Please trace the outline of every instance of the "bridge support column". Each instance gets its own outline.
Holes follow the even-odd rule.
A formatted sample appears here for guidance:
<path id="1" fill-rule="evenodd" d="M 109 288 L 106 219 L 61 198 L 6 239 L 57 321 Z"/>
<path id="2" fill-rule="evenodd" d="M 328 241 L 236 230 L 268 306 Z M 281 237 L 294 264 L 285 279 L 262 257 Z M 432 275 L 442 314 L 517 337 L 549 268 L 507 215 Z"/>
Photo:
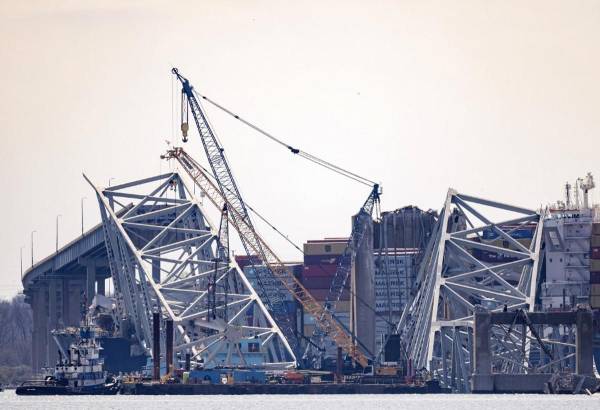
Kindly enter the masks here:
<path id="1" fill-rule="evenodd" d="M 576 312 L 576 324 L 577 328 L 576 333 L 576 372 L 578 375 L 593 376 L 593 319 L 591 311 L 581 309 Z"/>
<path id="2" fill-rule="evenodd" d="M 95 295 L 96 275 L 96 269 L 95 260 L 91 258 L 85 260 L 86 272 L 86 308 L 90 306 Z"/>
<path id="3" fill-rule="evenodd" d="M 32 366 L 34 371 L 39 371 L 42 367 L 46 365 L 46 351 L 48 331 L 48 322 L 46 302 L 46 286 L 41 284 L 33 289 L 32 296 L 33 325 L 32 340 Z"/>
<path id="4" fill-rule="evenodd" d="M 86 298 L 86 278 L 81 278 L 76 281 L 72 281 L 70 288 L 69 296 L 70 316 L 73 325 L 79 326 L 82 318 L 82 306 L 83 302 Z"/>
<path id="5" fill-rule="evenodd" d="M 50 279 L 48 285 L 48 310 L 47 333 L 48 340 L 46 345 L 47 351 L 47 359 L 46 361 L 49 366 L 53 366 L 56 362 L 58 348 L 52 337 L 51 332 L 58 328 L 58 311 L 57 307 L 58 287 L 58 279 Z"/>
<path id="6" fill-rule="evenodd" d="M 71 312 L 70 301 L 71 303 L 69 290 L 70 282 L 67 278 L 62 280 L 62 317 L 63 323 L 65 327 L 70 326 L 72 322 Z"/>
<path id="7" fill-rule="evenodd" d="M 352 333 L 369 354 L 375 353 L 375 344 L 376 322 L 375 312 L 364 306 L 375 306 L 374 272 L 373 247 L 373 223 L 372 218 L 368 215 L 360 214 L 352 218 L 354 224 L 362 225 L 358 228 L 364 231 L 363 240 L 359 243 L 355 244 L 356 248 L 356 255 L 355 262 L 352 267 L 351 276 L 351 282 L 352 294 L 350 298 L 352 302 L 351 319 L 351 329 Z"/>
<path id="8" fill-rule="evenodd" d="M 474 315 L 474 354 L 474 374 L 472 375 L 471 386 L 472 392 L 494 392 L 494 380 L 492 376 L 490 339 L 491 323 L 491 316 L 490 312 L 484 311 L 476 311 Z"/>

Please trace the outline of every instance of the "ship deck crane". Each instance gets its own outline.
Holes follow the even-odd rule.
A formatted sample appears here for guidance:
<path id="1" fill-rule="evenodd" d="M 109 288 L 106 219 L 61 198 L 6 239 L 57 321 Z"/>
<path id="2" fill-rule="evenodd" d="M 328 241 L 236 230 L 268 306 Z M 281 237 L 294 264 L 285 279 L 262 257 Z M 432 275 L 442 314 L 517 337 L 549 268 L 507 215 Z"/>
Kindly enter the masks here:
<path id="1" fill-rule="evenodd" d="M 208 160 L 217 184 L 213 183 L 208 175 L 199 164 L 181 148 L 175 148 L 167 152 L 166 159 L 176 159 L 187 173 L 202 190 L 218 209 L 228 208 L 227 217 L 238 233 L 247 254 L 255 253 L 264 264 L 270 274 L 279 280 L 291 295 L 301 304 L 303 308 L 315 318 L 315 323 L 322 333 L 327 335 L 356 362 L 365 368 L 369 363 L 369 359 L 357 346 L 353 339 L 335 318 L 332 312 L 316 300 L 257 232 L 252 223 L 246 206 L 242 198 L 222 148 L 207 120 L 206 116 L 189 81 L 174 68 L 172 72 L 182 84 L 182 130 L 185 143 L 187 139 L 188 123 L 188 106 L 196 125 Z M 288 145 L 205 97 L 201 97 L 264 135 L 289 149 L 292 153 L 363 184 L 371 186 L 376 195 L 371 194 L 366 204 L 379 197 L 379 187 L 376 183 L 334 165 L 315 156 Z M 265 289 L 264 294 L 276 318 L 281 320 L 283 315 L 276 311 L 278 300 L 273 301 Z M 283 333 L 298 347 L 297 341 L 289 326 L 282 326 Z"/>

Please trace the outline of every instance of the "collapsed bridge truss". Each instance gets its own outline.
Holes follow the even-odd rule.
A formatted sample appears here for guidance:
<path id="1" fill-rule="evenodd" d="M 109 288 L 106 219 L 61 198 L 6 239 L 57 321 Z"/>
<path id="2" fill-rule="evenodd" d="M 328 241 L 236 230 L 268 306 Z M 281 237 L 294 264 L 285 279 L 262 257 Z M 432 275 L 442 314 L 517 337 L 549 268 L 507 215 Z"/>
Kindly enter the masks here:
<path id="1" fill-rule="evenodd" d="M 492 311 L 533 311 L 541 259 L 542 232 L 544 216 L 540 212 L 462 194 L 450 189 L 420 269 L 418 277 L 419 289 L 410 306 L 404 311 L 397 328 L 400 339 L 401 349 L 416 369 L 425 368 L 438 376 L 442 384 L 457 391 L 470 391 L 469 380 L 471 373 L 474 310 L 482 308 Z M 532 341 L 531 332 L 524 332 L 521 336 L 509 331 L 508 340 L 505 334 L 499 335 L 491 349 L 496 352 L 497 368 L 507 369 L 511 372 L 523 372 L 524 366 L 513 366 L 527 360 L 528 351 L 523 353 L 518 349 L 507 349 L 506 344 L 515 344 L 514 338 Z"/>
<path id="2" fill-rule="evenodd" d="M 175 326 L 174 349 L 176 353 L 189 352 L 195 362 L 203 362 L 205 367 L 224 366 L 255 365 L 285 368 L 294 366 L 296 358 L 283 334 L 246 277 L 234 261 L 230 260 L 225 227 L 227 218 L 225 210 L 218 231 L 207 218 L 204 209 L 179 174 L 170 173 L 106 188 L 96 187 L 88 180 L 96 192 L 103 222 L 110 265 L 118 299 L 126 316 L 130 318 L 141 345 L 150 353 L 153 341 L 151 325 L 153 312 L 160 312 L 162 318 L 172 320 Z"/>

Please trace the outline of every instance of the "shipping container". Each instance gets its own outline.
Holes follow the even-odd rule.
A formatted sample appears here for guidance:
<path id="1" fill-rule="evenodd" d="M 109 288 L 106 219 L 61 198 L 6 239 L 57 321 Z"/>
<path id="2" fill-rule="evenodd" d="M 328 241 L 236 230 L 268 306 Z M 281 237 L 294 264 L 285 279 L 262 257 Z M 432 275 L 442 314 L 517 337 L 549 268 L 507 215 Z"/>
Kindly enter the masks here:
<path id="1" fill-rule="evenodd" d="M 329 289 L 310 289 L 309 292 L 314 298 L 322 304 L 325 300 L 329 293 Z M 349 300 L 349 292 L 350 291 L 346 290 L 342 293 L 340 300 Z"/>
<path id="2" fill-rule="evenodd" d="M 335 310 L 337 313 L 348 312 L 350 311 L 350 307 L 351 301 L 349 300 L 341 300 L 336 303 L 336 307 Z"/>
<path id="3" fill-rule="evenodd" d="M 600 235 L 592 235 L 591 240 L 591 246 L 592 248 L 596 247 L 600 247 Z"/>
<path id="4" fill-rule="evenodd" d="M 337 265 L 329 264 L 331 265 L 311 265 L 305 266 L 302 275 L 305 278 L 310 277 L 329 276 L 333 277 L 333 276 L 337 270 Z"/>
<path id="5" fill-rule="evenodd" d="M 600 259 L 600 247 L 592 247 L 590 253 L 591 260 L 592 259 Z"/>
<path id="6" fill-rule="evenodd" d="M 515 230 L 511 232 L 510 236 L 515 239 L 532 238 L 535 227 L 528 227 L 524 228 L 515 229 Z M 493 239 L 500 235 L 494 230 L 489 228 L 483 230 L 483 238 L 488 240 Z"/>
<path id="7" fill-rule="evenodd" d="M 600 272 L 590 272 L 590 284 L 600 284 Z"/>
<path id="8" fill-rule="evenodd" d="M 309 291 L 312 289 L 329 289 L 331 285 L 334 275 L 328 275 L 326 276 L 308 276 L 302 279 L 303 284 Z M 347 282 L 348 286 L 350 282 L 349 279 Z"/>
<path id="9" fill-rule="evenodd" d="M 592 234 L 595 235 L 599 235 L 600 237 L 600 223 L 593 223 L 592 228 Z"/>
<path id="10" fill-rule="evenodd" d="M 590 262 L 590 272 L 600 272 L 600 260 L 598 259 L 591 259 Z"/>
<path id="11" fill-rule="evenodd" d="M 486 242 L 486 244 L 500 248 L 520 250 L 518 247 L 510 243 L 508 240 L 504 239 L 499 239 L 494 241 L 488 242 Z M 531 239 L 527 238 L 523 239 L 516 239 L 521 245 L 528 249 L 530 248 L 531 244 Z M 476 241 L 479 242 L 481 241 Z"/>
<path id="12" fill-rule="evenodd" d="M 494 252 L 478 249 L 472 249 L 472 255 L 479 260 L 483 262 L 496 263 L 506 263 L 518 260 L 516 257 L 506 255 L 506 254 Z"/>
<path id="13" fill-rule="evenodd" d="M 303 333 L 305 337 L 310 337 L 313 333 L 315 329 L 315 325 L 313 324 L 305 324 L 303 329 Z"/>
<path id="14" fill-rule="evenodd" d="M 345 249 L 347 245 L 347 240 L 333 241 L 323 241 L 310 241 L 304 244 L 304 255 L 338 255 L 342 254 Z"/>
<path id="15" fill-rule="evenodd" d="M 304 255 L 304 265 L 320 265 L 318 264 L 324 265 L 329 264 L 338 265 L 341 257 L 340 255 L 324 254 L 317 255 Z"/>

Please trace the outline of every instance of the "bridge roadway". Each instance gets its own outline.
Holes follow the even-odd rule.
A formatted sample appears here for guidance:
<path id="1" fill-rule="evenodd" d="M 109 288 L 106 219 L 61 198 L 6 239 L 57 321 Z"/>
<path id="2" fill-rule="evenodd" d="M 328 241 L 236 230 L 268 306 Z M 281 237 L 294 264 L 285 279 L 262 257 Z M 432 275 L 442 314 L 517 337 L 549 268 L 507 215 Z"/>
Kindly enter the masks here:
<path id="1" fill-rule="evenodd" d="M 96 293 L 105 295 L 105 281 L 110 275 L 102 225 L 98 224 L 54 253 L 35 264 L 24 273 L 22 280 L 26 302 L 32 307 L 33 315 L 32 370 L 37 371 L 46 366 L 54 366 L 59 356 L 50 332 L 54 329 L 59 329 L 70 326 L 78 326 L 86 306 L 90 304 Z"/>

